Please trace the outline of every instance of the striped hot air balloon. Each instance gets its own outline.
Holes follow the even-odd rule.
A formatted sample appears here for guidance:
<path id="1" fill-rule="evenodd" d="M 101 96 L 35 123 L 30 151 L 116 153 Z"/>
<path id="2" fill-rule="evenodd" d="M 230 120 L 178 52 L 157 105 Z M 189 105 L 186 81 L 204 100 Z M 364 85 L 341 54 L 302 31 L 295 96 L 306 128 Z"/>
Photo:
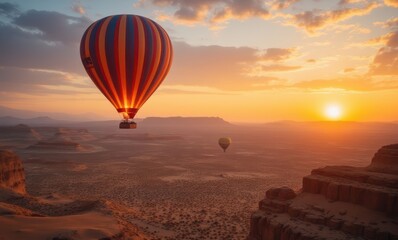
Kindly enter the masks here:
<path id="1" fill-rule="evenodd" d="M 112 104 L 118 112 L 123 114 L 126 123 L 129 119 L 133 119 L 137 112 L 156 90 L 165 78 L 171 66 L 173 55 L 172 45 L 169 37 L 166 31 L 159 25 L 155 22 L 145 17 L 134 15 L 117 15 L 106 17 L 95 22 L 86 30 L 81 40 L 80 49 L 81 59 L 86 71 L 96 86 Z"/>

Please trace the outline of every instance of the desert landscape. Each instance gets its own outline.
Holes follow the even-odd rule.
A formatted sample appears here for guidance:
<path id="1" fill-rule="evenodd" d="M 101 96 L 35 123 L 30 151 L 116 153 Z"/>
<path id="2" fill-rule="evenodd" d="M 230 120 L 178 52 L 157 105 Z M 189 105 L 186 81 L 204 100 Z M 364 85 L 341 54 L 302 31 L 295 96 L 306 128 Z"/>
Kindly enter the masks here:
<path id="1" fill-rule="evenodd" d="M 346 240 L 351 239 L 398 240 L 398 171 L 398 90 L 398 0 L 143 0 L 78 0 L 48 1 L 4 0 L 0 5 L 0 240 L 293 240 Z"/>
<path id="2" fill-rule="evenodd" d="M 301 179 L 315 168 L 333 165 L 367 166 L 374 153 L 383 145 L 398 142 L 398 124 L 392 123 L 320 122 L 305 123 L 301 122 L 280 122 L 257 125 L 241 125 L 229 123 L 219 118 L 147 118 L 138 123 L 139 128 L 134 130 L 120 130 L 108 123 L 70 123 L 63 126 L 38 126 L 20 125 L 0 127 L 0 138 L 1 148 L 11 150 L 21 158 L 26 174 L 26 192 L 40 202 L 50 202 L 47 211 L 40 207 L 29 207 L 44 215 L 69 217 L 71 211 L 90 214 L 76 217 L 95 219 L 105 211 L 111 211 L 119 223 L 123 223 L 144 239 L 245 239 L 249 234 L 250 218 L 268 188 L 285 186 L 298 191 L 301 187 Z M 68 239 L 86 239 L 83 233 L 57 232 L 56 226 L 52 236 L 64 237 Z M 229 136 L 233 141 L 225 154 L 217 143 L 219 136 Z M 105 223 L 111 220 L 104 217 L 104 228 L 98 227 L 105 236 L 116 236 L 121 233 L 111 231 L 112 225 Z M 70 225 L 69 231 L 76 232 L 76 226 Z M 59 214 L 65 210 L 68 214 Z"/>

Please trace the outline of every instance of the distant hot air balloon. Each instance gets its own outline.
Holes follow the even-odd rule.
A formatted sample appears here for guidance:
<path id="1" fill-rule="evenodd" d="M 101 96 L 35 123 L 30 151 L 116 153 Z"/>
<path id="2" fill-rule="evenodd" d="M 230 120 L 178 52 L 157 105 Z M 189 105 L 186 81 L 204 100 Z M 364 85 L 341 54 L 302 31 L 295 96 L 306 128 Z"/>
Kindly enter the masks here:
<path id="1" fill-rule="evenodd" d="M 86 71 L 96 86 L 112 104 L 118 112 L 123 114 L 124 119 L 120 124 L 120 128 L 135 128 L 136 124 L 128 119 L 133 119 L 137 112 L 156 90 L 165 78 L 171 66 L 173 55 L 172 45 L 169 37 L 165 30 L 159 25 L 153 21 L 145 17 L 134 15 L 117 15 L 105 17 L 91 24 L 85 32 L 81 40 L 80 49 L 81 59 Z"/>
<path id="2" fill-rule="evenodd" d="M 218 142 L 220 146 L 224 151 L 224 153 L 229 146 L 231 142 L 231 138 L 222 137 L 224 138 L 220 138 Z"/>

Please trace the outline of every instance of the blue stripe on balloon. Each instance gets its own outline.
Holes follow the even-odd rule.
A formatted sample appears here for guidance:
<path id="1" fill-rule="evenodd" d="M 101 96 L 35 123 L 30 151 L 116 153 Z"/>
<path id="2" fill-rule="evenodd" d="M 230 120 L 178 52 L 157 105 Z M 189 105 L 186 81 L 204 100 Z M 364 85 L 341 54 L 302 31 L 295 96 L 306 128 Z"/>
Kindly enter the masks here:
<path id="1" fill-rule="evenodd" d="M 97 73 L 99 78 L 97 81 L 101 81 L 107 91 L 111 88 L 110 87 L 106 80 L 105 76 L 99 63 L 100 61 L 99 57 L 100 58 L 99 54 L 97 57 L 96 48 L 98 44 L 97 34 L 100 29 L 100 28 L 103 23 L 107 18 L 104 18 L 96 22 L 90 36 L 89 44 L 90 52 L 90 56 L 94 65 L 95 72 Z M 115 96 L 109 92 L 109 94 L 114 102 L 116 103 L 116 97 L 118 96 Z"/>
<path id="2" fill-rule="evenodd" d="M 109 72 L 114 86 L 118 96 L 122 96 L 122 92 L 120 80 L 117 73 L 117 68 L 116 64 L 119 59 L 116 59 L 117 55 L 116 52 L 119 50 L 115 48 L 115 34 L 119 34 L 116 28 L 117 23 L 121 17 L 121 15 L 117 15 L 119 16 L 113 16 L 110 21 L 106 30 L 105 37 L 105 47 L 106 59 L 108 67 Z"/>
<path id="3" fill-rule="evenodd" d="M 166 40 L 165 36 L 160 28 L 160 26 L 156 24 L 154 24 L 156 28 L 156 31 L 158 31 L 161 41 L 161 45 L 159 46 L 161 50 L 160 61 L 155 74 L 154 76 L 154 80 L 152 81 L 148 90 L 145 94 L 144 99 L 146 99 L 150 97 L 148 95 L 157 84 L 160 81 L 162 81 L 160 74 L 163 71 L 166 60 Z"/>
<path id="4" fill-rule="evenodd" d="M 85 41 L 87 37 L 88 31 L 88 30 L 91 26 L 90 24 L 90 26 L 84 33 L 81 40 L 80 45 L 80 55 L 84 66 L 86 66 L 85 61 L 84 63 L 84 58 L 87 57 L 85 53 Z"/>
<path id="5" fill-rule="evenodd" d="M 126 63 L 125 61 L 126 67 L 125 65 L 126 73 L 126 80 L 127 96 L 128 102 L 126 103 L 130 106 L 131 105 L 131 101 L 133 88 L 133 82 L 138 80 L 134 79 L 133 78 L 134 60 L 134 56 L 139 53 L 135 53 L 134 50 L 135 42 L 134 37 L 135 35 L 137 30 L 135 28 L 133 21 L 134 20 L 132 15 L 127 15 L 126 24 Z"/>
<path id="6" fill-rule="evenodd" d="M 153 61 L 153 34 L 151 28 L 147 19 L 143 17 L 139 16 L 142 21 L 144 26 L 145 38 L 146 45 L 145 46 L 145 56 L 143 68 L 143 73 L 141 77 L 139 87 L 136 98 L 136 101 L 138 101 L 140 96 L 144 94 L 143 91 L 147 81 L 151 80 L 149 79 L 148 79 L 152 61 Z"/>

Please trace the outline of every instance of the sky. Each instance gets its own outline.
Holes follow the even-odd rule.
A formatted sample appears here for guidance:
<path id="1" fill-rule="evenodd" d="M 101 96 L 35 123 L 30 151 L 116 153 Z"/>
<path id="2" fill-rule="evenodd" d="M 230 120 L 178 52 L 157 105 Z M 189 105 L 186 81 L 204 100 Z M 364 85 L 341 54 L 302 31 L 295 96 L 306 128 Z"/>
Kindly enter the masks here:
<path id="1" fill-rule="evenodd" d="M 159 23 L 168 33 L 173 43 L 174 57 L 171 69 L 165 80 L 156 92 L 142 107 L 136 117 L 141 118 L 152 116 L 217 116 L 233 122 L 267 122 L 283 120 L 308 121 L 331 120 L 362 121 L 398 121 L 398 0 L 272 0 L 268 1 L 252 0 L 140 0 L 136 1 L 76 0 L 17 0 L 0 2 L 0 105 L 11 108 L 44 112 L 61 112 L 73 114 L 91 114 L 99 119 L 119 119 L 118 113 L 87 76 L 80 59 L 79 46 L 82 35 L 91 23 L 106 16 L 120 14 L 134 14 L 147 17 Z"/>

